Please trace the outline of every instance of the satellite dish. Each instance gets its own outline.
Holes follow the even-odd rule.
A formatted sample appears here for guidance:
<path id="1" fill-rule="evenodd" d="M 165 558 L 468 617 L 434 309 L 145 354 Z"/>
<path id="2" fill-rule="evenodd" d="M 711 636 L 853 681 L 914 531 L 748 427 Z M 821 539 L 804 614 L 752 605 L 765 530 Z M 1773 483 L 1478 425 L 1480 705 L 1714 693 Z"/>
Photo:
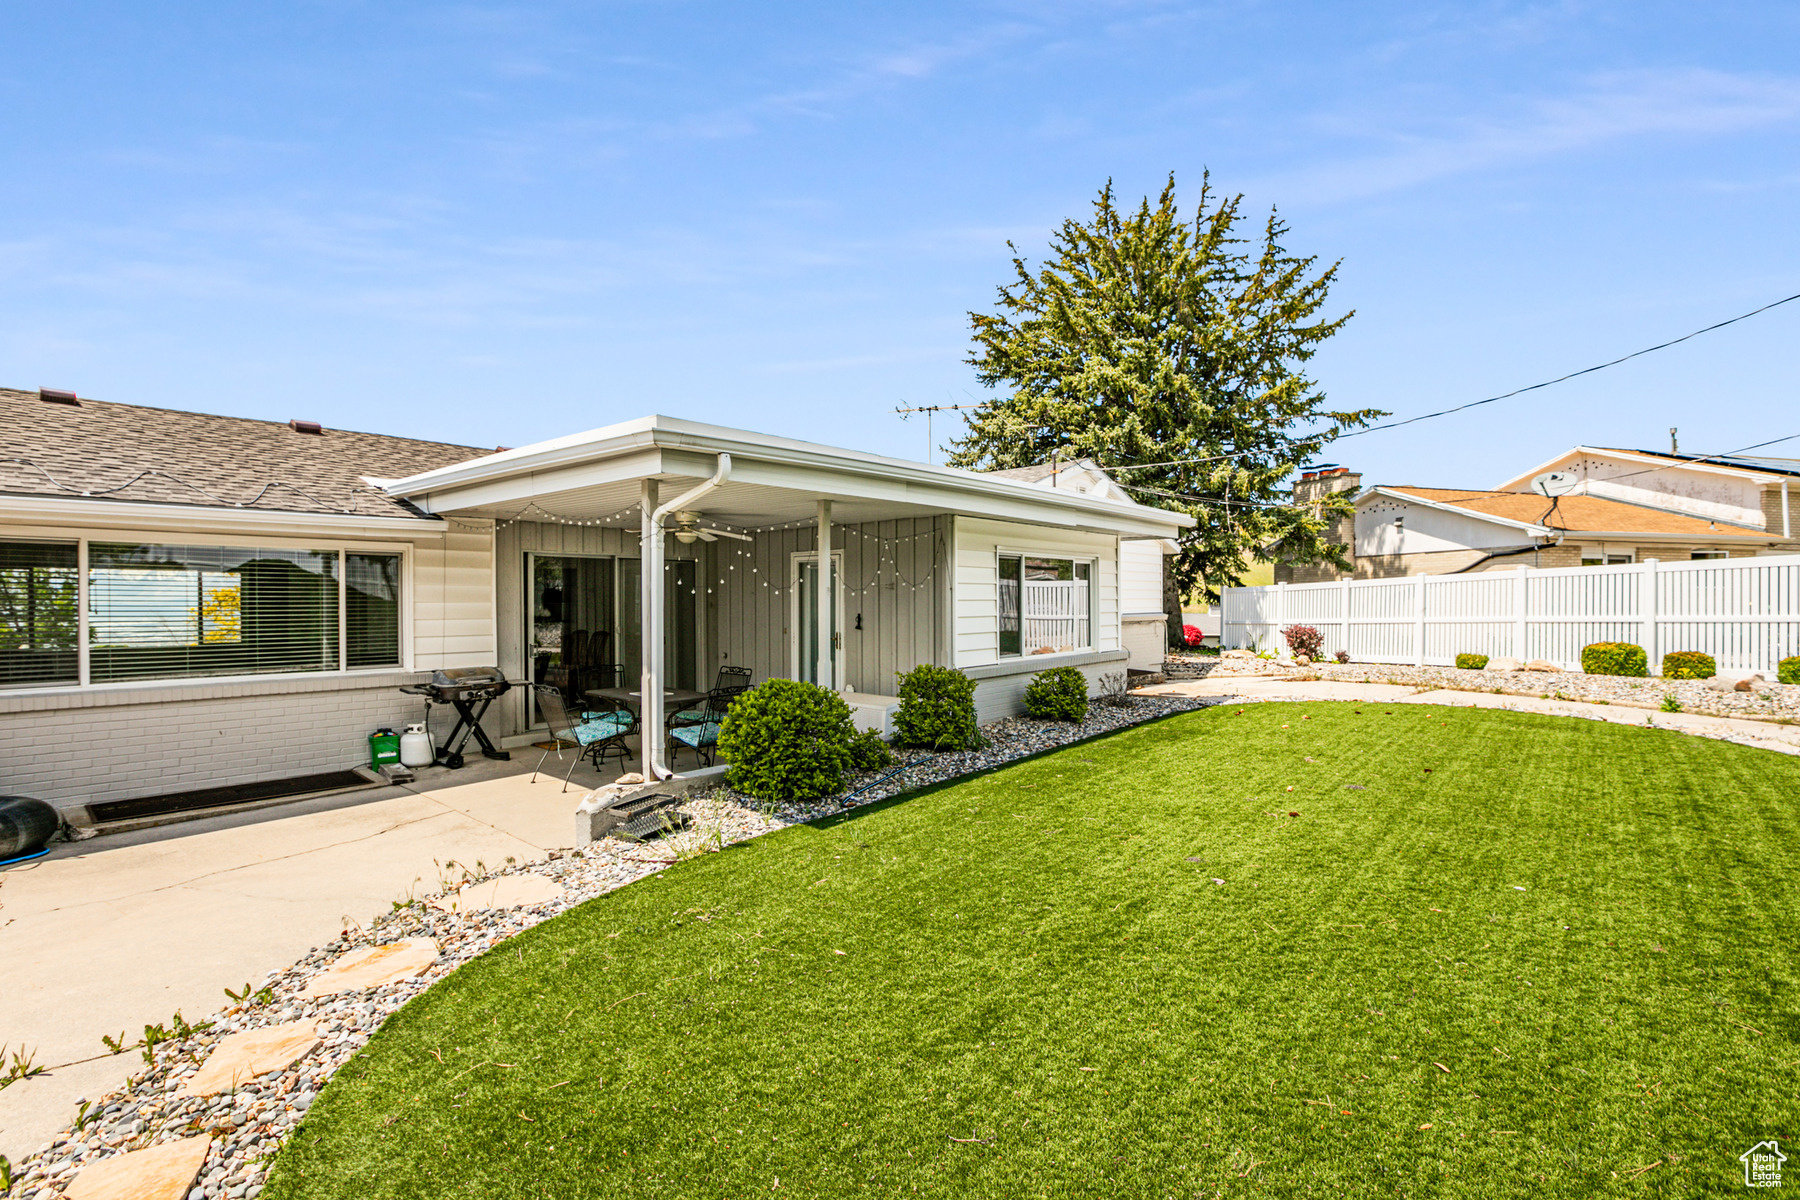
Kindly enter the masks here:
<path id="1" fill-rule="evenodd" d="M 1530 482 L 1531 490 L 1548 498 L 1558 497 L 1571 493 L 1579 484 L 1578 476 L 1571 472 L 1556 472 L 1552 471 L 1535 476 Z"/>

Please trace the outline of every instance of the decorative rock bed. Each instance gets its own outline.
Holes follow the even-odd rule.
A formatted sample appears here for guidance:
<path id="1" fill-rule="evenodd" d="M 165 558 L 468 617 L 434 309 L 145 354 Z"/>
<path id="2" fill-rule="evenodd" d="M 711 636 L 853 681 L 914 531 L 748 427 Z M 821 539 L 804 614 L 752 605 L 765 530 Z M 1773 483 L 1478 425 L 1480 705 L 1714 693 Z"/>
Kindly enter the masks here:
<path id="1" fill-rule="evenodd" d="M 77 1124 L 14 1167 L 11 1198 L 130 1196 L 196 1200 L 257 1200 L 270 1158 L 300 1124 L 320 1089 L 392 1013 L 459 966 L 545 919 L 691 857 L 779 829 L 1169 715 L 1221 703 L 1220 698 L 1126 696 L 1114 704 L 1096 703 L 1080 725 L 1013 717 L 982 728 L 988 747 L 955 753 L 902 752 L 899 768 L 860 777 L 844 793 L 807 803 L 764 806 L 720 784 L 689 796 L 679 806 L 692 822 L 687 831 L 644 845 L 609 838 L 447 890 L 447 898 L 412 901 L 336 938 L 267 980 L 259 993 L 219 1011 L 198 1032 L 154 1046 L 148 1067 L 119 1091 L 83 1108 Z"/>
<path id="2" fill-rule="evenodd" d="M 1547 698 L 1660 709 L 1666 696 L 1674 696 L 1686 712 L 1710 716 L 1800 720 L 1800 687 L 1764 681 L 1745 692 L 1715 690 L 1707 681 L 1589 675 L 1582 672 L 1462 670 L 1453 667 L 1323 662 L 1305 666 L 1249 656 L 1228 655 L 1219 657 L 1191 656 L 1172 658 L 1165 668 L 1170 680 L 1254 675 L 1296 678 L 1313 677 L 1331 681 L 1389 683 L 1431 690 L 1444 689 Z"/>

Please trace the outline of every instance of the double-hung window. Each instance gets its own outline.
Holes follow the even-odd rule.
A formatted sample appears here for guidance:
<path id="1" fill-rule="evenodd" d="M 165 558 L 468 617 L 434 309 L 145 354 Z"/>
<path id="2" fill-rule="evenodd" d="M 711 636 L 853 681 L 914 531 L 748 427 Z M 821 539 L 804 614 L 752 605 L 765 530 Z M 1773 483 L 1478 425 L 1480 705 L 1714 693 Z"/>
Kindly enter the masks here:
<path id="1" fill-rule="evenodd" d="M 1092 648 L 1092 565 L 1089 561 L 1037 556 L 1001 554 L 998 558 L 998 609 L 999 653 L 1004 657 L 1060 653 Z"/>
<path id="2" fill-rule="evenodd" d="M 100 684 L 186 678 L 397 667 L 402 663 L 399 554 L 339 550 L 155 544 L 93 540 L 86 543 L 86 604 L 81 603 L 80 547 L 72 543 L 0 543 L 0 685 Z M 86 649 L 87 676 L 80 675 L 81 647 Z"/>

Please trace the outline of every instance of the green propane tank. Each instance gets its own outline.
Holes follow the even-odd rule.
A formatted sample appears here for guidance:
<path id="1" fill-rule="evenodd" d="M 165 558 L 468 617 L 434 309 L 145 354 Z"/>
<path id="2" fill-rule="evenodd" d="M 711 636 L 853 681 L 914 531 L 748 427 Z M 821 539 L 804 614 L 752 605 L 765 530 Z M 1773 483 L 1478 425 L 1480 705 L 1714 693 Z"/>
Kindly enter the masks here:
<path id="1" fill-rule="evenodd" d="M 370 735 L 369 742 L 372 768 L 378 770 L 387 765 L 397 765 L 400 760 L 400 738 L 390 728 L 381 728 Z"/>

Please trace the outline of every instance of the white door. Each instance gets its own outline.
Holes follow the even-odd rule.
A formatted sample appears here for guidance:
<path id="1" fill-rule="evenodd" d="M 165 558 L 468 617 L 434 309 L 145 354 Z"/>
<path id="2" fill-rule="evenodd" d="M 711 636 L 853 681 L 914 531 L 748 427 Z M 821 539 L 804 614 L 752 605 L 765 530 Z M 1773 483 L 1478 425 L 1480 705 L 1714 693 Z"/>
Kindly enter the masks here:
<path id="1" fill-rule="evenodd" d="M 795 679 L 816 683 L 818 624 L 816 617 L 816 577 L 818 558 L 817 553 L 793 555 L 790 579 L 790 676 Z M 832 673 L 834 686 L 841 689 L 845 676 L 844 650 L 840 619 L 844 608 L 841 551 L 832 553 L 831 588 Z"/>

